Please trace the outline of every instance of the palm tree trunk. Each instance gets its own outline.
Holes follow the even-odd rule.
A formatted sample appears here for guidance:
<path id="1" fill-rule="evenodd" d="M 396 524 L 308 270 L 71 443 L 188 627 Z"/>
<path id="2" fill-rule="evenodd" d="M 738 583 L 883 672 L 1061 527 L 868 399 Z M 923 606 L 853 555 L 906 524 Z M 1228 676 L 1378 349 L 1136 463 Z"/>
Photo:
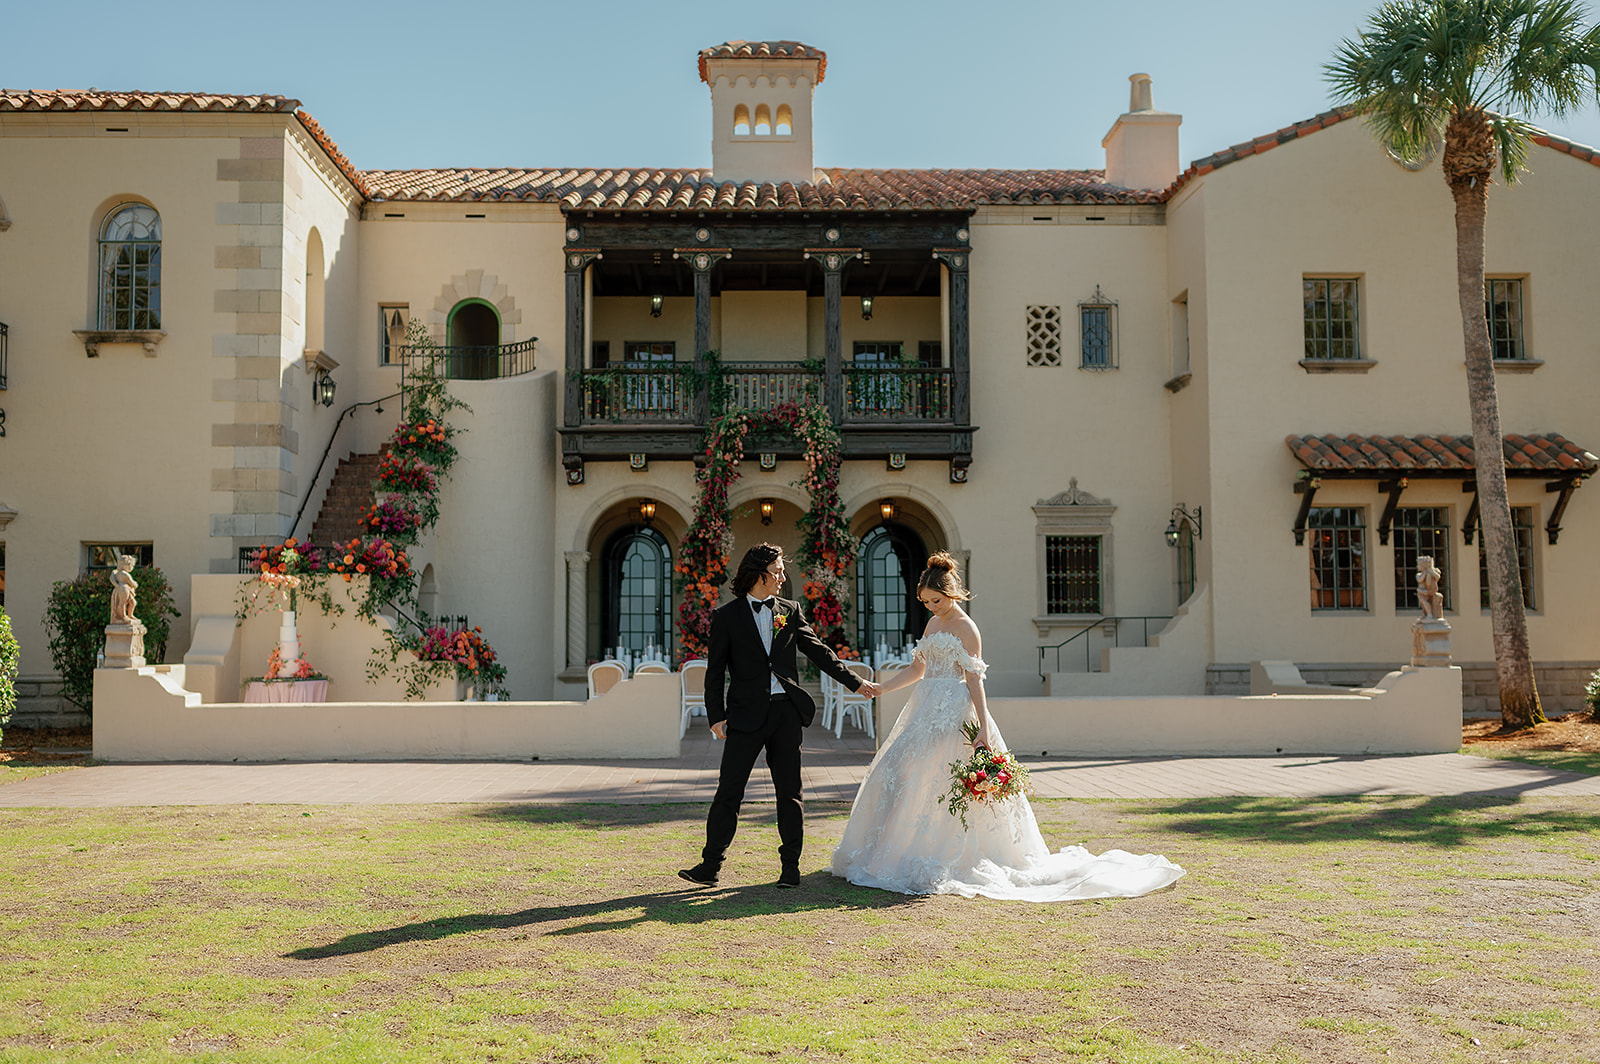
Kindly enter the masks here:
<path id="1" fill-rule="evenodd" d="M 1521 729 L 1544 721 L 1533 672 L 1517 553 L 1511 523 L 1496 383 L 1485 316 L 1484 239 L 1489 172 L 1450 182 L 1455 202 L 1459 298 L 1463 327 L 1483 546 L 1487 564 L 1493 641 L 1503 729 Z"/>

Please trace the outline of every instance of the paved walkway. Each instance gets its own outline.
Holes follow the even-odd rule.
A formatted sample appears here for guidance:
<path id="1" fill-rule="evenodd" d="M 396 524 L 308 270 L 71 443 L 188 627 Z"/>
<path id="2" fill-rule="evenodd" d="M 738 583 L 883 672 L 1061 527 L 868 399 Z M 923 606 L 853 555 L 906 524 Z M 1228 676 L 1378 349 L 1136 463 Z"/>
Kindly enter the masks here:
<path id="1" fill-rule="evenodd" d="M 682 756 L 669 760 L 594 760 L 514 762 L 360 762 L 208 764 L 120 764 L 85 767 L 0 786 L 0 807 L 98 807 L 233 804 L 603 803 L 710 803 L 721 747 L 702 731 L 683 742 Z M 1452 754 L 1402 756 L 1320 756 L 1228 758 L 1026 758 L 1040 798 L 1177 799 L 1228 796 L 1305 797 L 1372 794 L 1401 795 L 1600 796 L 1600 778 L 1524 764 Z M 839 741 L 812 728 L 804 753 L 804 791 L 809 800 L 850 802 L 872 756 L 873 741 L 850 731 Z M 770 781 L 759 764 L 746 800 L 772 802 Z"/>

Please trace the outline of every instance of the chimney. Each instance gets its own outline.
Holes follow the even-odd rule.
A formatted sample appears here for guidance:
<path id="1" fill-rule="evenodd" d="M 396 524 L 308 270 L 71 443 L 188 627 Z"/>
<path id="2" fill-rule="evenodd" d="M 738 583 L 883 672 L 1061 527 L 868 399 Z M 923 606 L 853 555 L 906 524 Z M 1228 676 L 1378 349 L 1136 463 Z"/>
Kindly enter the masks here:
<path id="1" fill-rule="evenodd" d="M 814 89 L 825 77 L 826 56 L 823 51 L 795 41 L 731 41 L 699 52 L 699 74 L 711 89 L 713 114 L 712 169 L 716 182 L 809 182 L 813 180 L 812 104 Z"/>
<path id="2" fill-rule="evenodd" d="M 1130 111 L 1120 116 L 1101 142 L 1106 154 L 1105 174 L 1107 184 L 1136 189 L 1165 189 L 1180 174 L 1178 132 L 1182 119 L 1181 115 L 1154 109 L 1151 77 L 1143 72 L 1130 75 Z"/>

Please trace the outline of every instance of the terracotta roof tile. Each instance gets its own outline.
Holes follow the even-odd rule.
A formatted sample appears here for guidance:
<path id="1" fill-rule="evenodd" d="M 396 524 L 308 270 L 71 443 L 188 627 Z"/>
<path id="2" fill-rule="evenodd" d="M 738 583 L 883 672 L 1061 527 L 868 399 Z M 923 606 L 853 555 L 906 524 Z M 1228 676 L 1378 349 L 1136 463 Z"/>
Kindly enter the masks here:
<path id="1" fill-rule="evenodd" d="M 1470 436 L 1288 436 L 1285 441 L 1292 454 L 1306 469 L 1316 472 L 1459 470 L 1471 472 L 1475 467 L 1475 456 Z M 1600 469 L 1600 459 L 1561 435 L 1555 434 L 1506 435 L 1503 441 L 1508 469 L 1551 472 L 1572 471 L 1588 476 Z"/>
<path id="2" fill-rule="evenodd" d="M 0 90 L 0 112 L 85 111 L 172 111 L 291 112 L 299 106 L 300 101 L 276 95 L 241 95 L 171 92 L 128 91 L 122 92 L 51 90 Z"/>
<path id="3" fill-rule="evenodd" d="M 1534 143 L 1560 151 L 1600 168 L 1600 152 L 1590 147 L 1547 133 L 1540 133 L 1531 137 Z"/>
<path id="4" fill-rule="evenodd" d="M 364 199 L 372 199 L 371 194 L 360 174 L 312 116 L 306 110 L 296 110 L 296 117 L 308 133 L 345 177 L 352 183 Z"/>
<path id="5" fill-rule="evenodd" d="M 824 80 L 826 71 L 826 53 L 819 49 L 794 41 L 764 41 L 754 42 L 740 40 L 727 42 L 699 51 L 698 67 L 701 80 L 709 83 L 706 66 L 707 59 L 815 59 L 820 61 L 817 84 Z"/>
<path id="6" fill-rule="evenodd" d="M 453 169 L 359 172 L 374 199 L 394 200 L 536 201 L 558 203 L 569 209 L 650 211 L 673 210 L 781 211 L 788 210 L 917 210 L 966 209 L 980 205 L 1141 204 L 1161 203 L 1164 194 L 1157 190 L 1131 190 L 1106 184 L 1100 170 L 998 170 L 818 169 L 810 183 L 715 182 L 707 169 L 623 169 Z"/>
<path id="7" fill-rule="evenodd" d="M 1331 126 L 1353 116 L 1351 109 L 1335 109 L 1317 115 L 1305 120 L 1193 161 L 1166 191 L 1163 199 L 1168 198 L 1190 181 L 1245 157 L 1262 153 L 1272 148 Z"/>

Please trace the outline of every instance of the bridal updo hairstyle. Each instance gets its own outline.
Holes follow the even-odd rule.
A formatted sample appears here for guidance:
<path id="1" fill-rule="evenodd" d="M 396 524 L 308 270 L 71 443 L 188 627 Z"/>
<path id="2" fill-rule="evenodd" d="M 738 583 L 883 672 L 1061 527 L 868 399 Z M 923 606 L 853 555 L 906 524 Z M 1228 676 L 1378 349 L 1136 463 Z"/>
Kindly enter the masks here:
<path id="1" fill-rule="evenodd" d="M 965 587 L 960 576 L 956 559 L 949 552 L 939 551 L 930 556 L 918 582 L 918 591 L 928 589 L 956 601 L 968 601 L 972 595 Z"/>
<path id="2" fill-rule="evenodd" d="M 783 556 L 782 548 L 769 543 L 762 543 L 749 548 L 742 557 L 732 583 L 732 592 L 735 597 L 741 597 L 747 595 L 766 573 L 773 562 L 780 560 Z"/>

